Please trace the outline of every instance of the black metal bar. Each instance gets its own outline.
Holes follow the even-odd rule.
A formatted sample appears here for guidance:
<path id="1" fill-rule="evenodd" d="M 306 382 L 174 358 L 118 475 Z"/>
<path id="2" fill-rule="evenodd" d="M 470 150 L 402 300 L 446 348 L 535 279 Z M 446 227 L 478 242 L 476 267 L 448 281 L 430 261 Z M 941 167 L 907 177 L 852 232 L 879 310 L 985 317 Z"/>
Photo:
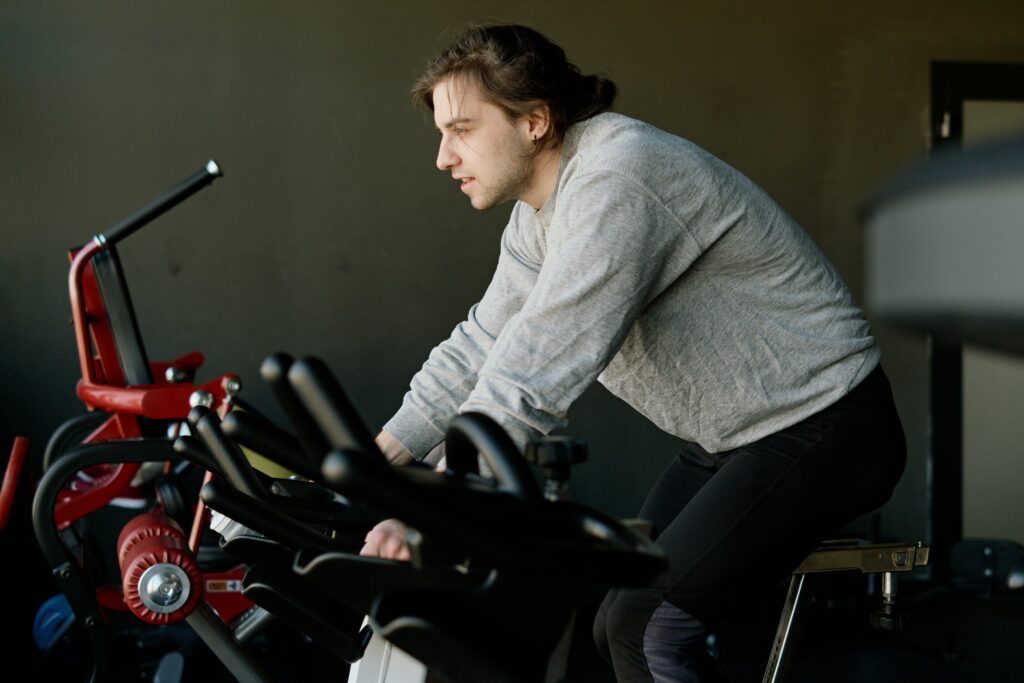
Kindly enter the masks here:
<path id="1" fill-rule="evenodd" d="M 153 382 L 148 358 L 130 293 L 116 247 L 109 243 L 107 250 L 99 252 L 93 256 L 91 264 L 115 344 L 115 350 L 123 375 L 126 386 L 148 385 Z"/>
<path id="2" fill-rule="evenodd" d="M 223 472 L 220 466 L 205 447 L 200 439 L 195 437 L 185 435 L 174 440 L 173 445 L 174 450 L 183 458 L 205 470 L 212 472 L 219 476 L 223 476 Z"/>
<path id="3" fill-rule="evenodd" d="M 221 421 L 221 428 L 224 434 L 237 443 L 248 448 L 294 472 L 310 479 L 320 479 L 319 468 L 313 464 L 310 456 L 306 453 L 298 439 L 271 422 L 250 413 L 239 411 L 232 411 Z"/>
<path id="4" fill-rule="evenodd" d="M 206 408 L 194 407 L 190 412 L 188 418 L 197 433 L 230 484 L 252 498 L 261 499 L 269 495 L 260 477 L 250 464 L 238 446 L 225 436 L 221 430 L 216 416 Z"/>
<path id="5" fill-rule="evenodd" d="M 204 485 L 200 493 L 202 500 L 211 508 L 278 543 L 294 550 L 311 547 L 327 551 L 340 550 L 339 546 L 330 539 L 307 526 L 291 518 L 281 514 L 262 500 L 248 495 L 231 487 L 227 482 L 215 480 Z"/>
<path id="6" fill-rule="evenodd" d="M 333 449 L 356 450 L 383 459 L 372 434 L 336 378 L 320 359 L 308 357 L 294 362 L 288 372 L 288 379 L 300 401 L 311 416 Z"/>
<path id="7" fill-rule="evenodd" d="M 405 468 L 393 468 L 382 458 L 367 458 L 364 453 L 350 450 L 331 451 L 324 460 L 322 471 L 326 482 L 340 492 L 384 515 L 397 518 L 422 532 L 428 537 L 450 541 L 463 548 L 471 548 L 492 557 L 502 557 L 508 554 L 508 538 L 503 538 L 491 528 L 485 529 L 479 519 L 454 514 L 447 504 L 454 503 L 445 494 L 462 497 L 456 489 L 444 491 L 440 481 L 445 475 L 428 471 L 422 474 L 434 479 L 434 486 L 427 482 L 413 482 L 407 477 L 412 471 Z M 515 501 L 509 495 L 506 500 Z"/>
<path id="8" fill-rule="evenodd" d="M 260 368 L 261 377 L 269 384 L 274 395 L 289 421 L 293 426 L 301 443 L 309 454 L 315 467 L 319 468 L 321 461 L 330 449 L 330 445 L 315 423 L 303 407 L 288 379 L 288 373 L 295 359 L 284 353 L 275 353 L 264 360 Z"/>
<path id="9" fill-rule="evenodd" d="M 229 397 L 230 404 L 248 413 L 265 420 L 270 421 L 263 411 L 239 395 L 236 394 Z"/>
<path id="10" fill-rule="evenodd" d="M 807 575 L 800 574 L 792 577 L 765 672 L 761 683 L 781 683 L 787 678 L 788 666 L 792 661 L 801 630 L 804 603 L 801 599 Z"/>
<path id="11" fill-rule="evenodd" d="M 209 160 L 204 167 L 137 211 L 113 226 L 96 238 L 103 244 L 115 244 L 208 185 L 215 179 L 224 175 L 216 161 Z"/>
<path id="12" fill-rule="evenodd" d="M 452 421 L 446 435 L 445 450 L 448 467 L 465 472 L 475 472 L 477 453 L 483 457 L 501 488 L 527 501 L 536 502 L 543 500 L 543 495 L 528 465 L 506 432 L 492 419 L 480 413 L 467 413 L 456 416 Z"/>
<path id="13" fill-rule="evenodd" d="M 239 645 L 230 631 L 205 603 L 201 602 L 193 612 L 184 619 L 234 677 L 239 681 L 258 683 L 271 683 L 272 680 L 255 659 Z"/>

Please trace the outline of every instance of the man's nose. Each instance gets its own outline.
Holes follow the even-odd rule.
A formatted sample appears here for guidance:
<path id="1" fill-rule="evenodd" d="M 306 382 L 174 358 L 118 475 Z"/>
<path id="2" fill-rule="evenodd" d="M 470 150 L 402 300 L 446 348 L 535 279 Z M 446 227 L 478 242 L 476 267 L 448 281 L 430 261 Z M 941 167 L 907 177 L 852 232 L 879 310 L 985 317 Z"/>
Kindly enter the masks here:
<path id="1" fill-rule="evenodd" d="M 459 158 L 451 148 L 451 146 L 447 140 L 442 139 L 440 143 L 436 161 L 436 165 L 439 170 L 446 171 L 458 164 Z"/>

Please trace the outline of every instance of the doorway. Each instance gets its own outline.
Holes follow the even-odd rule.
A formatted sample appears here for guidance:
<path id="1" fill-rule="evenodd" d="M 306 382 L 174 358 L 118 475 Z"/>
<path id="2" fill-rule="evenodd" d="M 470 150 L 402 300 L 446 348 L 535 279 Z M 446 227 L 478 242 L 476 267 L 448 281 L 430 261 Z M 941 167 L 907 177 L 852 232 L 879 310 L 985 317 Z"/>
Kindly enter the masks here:
<path id="1" fill-rule="evenodd" d="M 1021 489 L 1024 478 L 1024 357 L 980 347 L 934 343 L 931 362 L 932 432 L 929 449 L 930 491 L 929 520 L 934 546 L 947 547 L 962 537 L 1012 540 L 1024 545 L 1024 512 Z M 932 63 L 932 148 L 978 146 L 1003 138 L 1024 135 L 1024 64 L 997 64 L 940 62 Z"/>

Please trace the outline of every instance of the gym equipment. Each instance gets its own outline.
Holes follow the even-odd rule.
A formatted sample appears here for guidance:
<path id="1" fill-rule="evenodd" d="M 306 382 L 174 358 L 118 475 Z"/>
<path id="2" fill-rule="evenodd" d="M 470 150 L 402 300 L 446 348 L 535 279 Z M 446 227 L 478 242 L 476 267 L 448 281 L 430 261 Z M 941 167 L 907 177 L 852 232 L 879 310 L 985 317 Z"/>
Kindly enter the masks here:
<path id="1" fill-rule="evenodd" d="M 23 437 L 16 437 L 5 470 L 0 491 L 0 532 L 5 528 L 13 504 L 14 496 L 28 447 L 28 440 Z"/>
<path id="2" fill-rule="evenodd" d="M 558 681 L 565 663 L 551 660 L 563 638 L 575 604 L 586 596 L 599 596 L 611 587 L 647 584 L 664 569 L 666 559 L 653 543 L 617 521 L 584 506 L 545 499 L 526 462 L 500 427 L 484 415 L 469 413 L 454 418 L 446 437 L 447 470 L 440 472 L 420 467 L 391 468 L 377 449 L 337 381 L 319 360 L 307 359 L 294 362 L 287 375 L 297 397 L 332 446 L 321 469 L 325 482 L 338 492 L 387 516 L 399 518 L 416 530 L 410 538 L 413 563 L 372 562 L 377 568 L 391 563 L 394 573 L 407 575 L 378 594 L 368 613 L 374 631 L 449 681 Z M 295 570 L 324 585 L 333 585 L 353 564 L 367 565 L 367 559 L 326 555 L 304 564 L 300 555 Z M 438 577 L 454 578 L 451 567 L 463 567 L 459 574 L 488 577 L 476 586 L 437 585 Z M 495 478 L 485 481 L 477 473 L 478 456 Z M 508 642 L 517 643 L 516 657 L 508 658 Z"/>
<path id="3" fill-rule="evenodd" d="M 189 549 L 184 533 L 173 520 L 161 511 L 155 510 L 138 516 L 123 527 L 117 541 L 118 559 L 123 579 L 124 599 L 130 611 L 142 621 L 158 625 L 173 623 L 187 617 L 197 606 L 202 595 L 203 582 L 198 564 Z"/>
<path id="4" fill-rule="evenodd" d="M 207 448 L 223 476 L 207 483 L 200 494 L 209 507 L 229 518 L 223 548 L 242 554 L 259 549 L 243 580 L 243 593 L 347 660 L 354 661 L 350 681 L 383 675 L 377 649 L 392 651 L 386 680 L 393 681 L 402 658 L 406 667 L 400 681 L 424 680 L 426 663 L 433 673 L 451 681 L 513 681 L 558 680 L 564 662 L 557 659 L 575 603 L 584 596 L 603 594 L 609 586 L 646 584 L 664 568 L 664 556 L 649 542 L 615 521 L 582 506 L 545 500 L 528 466 L 501 428 L 481 415 L 462 415 L 454 421 L 447 437 L 449 471 L 437 472 L 422 466 L 391 468 L 377 450 L 371 434 L 327 368 L 315 358 L 297 361 L 278 353 L 261 368 L 300 435 L 299 441 L 330 453 L 321 470 L 323 480 L 355 505 L 366 504 L 381 516 L 399 512 L 415 526 L 411 564 L 358 556 L 366 526 L 352 539 L 324 534 L 331 526 L 302 506 L 279 505 L 283 498 L 271 496 L 270 489 L 281 484 L 255 475 L 214 414 L 195 408 L 189 416 L 200 438 L 180 437 L 174 447 L 179 453 L 201 446 Z M 479 456 L 495 477 L 487 480 L 475 473 Z M 403 659 L 382 637 L 416 657 Z M 517 643 L 517 656 L 510 661 L 504 644 Z M 285 437 L 283 447 L 294 448 L 296 442 Z M 369 613 L 370 629 L 360 622 Z"/>
<path id="5" fill-rule="evenodd" d="M 292 558 L 301 548 L 313 548 L 320 552 L 358 552 L 363 537 L 371 525 L 356 515 L 346 516 L 333 500 L 324 500 L 316 493 L 322 489 L 301 492 L 293 487 L 289 496 L 282 488 L 275 494 L 272 489 L 283 482 L 275 482 L 269 489 L 251 480 L 250 475 L 241 473 L 248 465 L 240 450 L 221 433 L 214 417 L 208 413 L 195 417 L 207 445 L 224 464 L 225 476 L 207 483 L 202 490 L 202 498 L 210 508 L 228 517 L 236 527 L 224 531 L 222 546 L 249 564 L 241 583 L 243 595 L 299 631 L 314 639 L 342 660 L 352 662 L 362 657 L 368 634 L 360 629 L 362 615 L 331 594 L 292 572 Z M 289 505 L 294 500 L 311 504 Z M 335 528 L 339 533 L 326 533 Z"/>
<path id="6" fill-rule="evenodd" d="M 324 482 L 343 495 L 410 524 L 411 564 L 366 558 L 338 550 L 325 550 L 323 539 L 307 540 L 277 525 L 253 504 L 210 483 L 201 494 L 212 506 L 294 547 L 305 545 L 294 558 L 293 571 L 354 609 L 368 611 L 373 636 L 350 671 L 350 681 L 425 681 L 429 672 L 450 681 L 490 680 L 501 681 L 558 680 L 564 672 L 565 625 L 571 623 L 572 604 L 589 592 L 598 596 L 611 586 L 639 585 L 654 578 L 659 552 L 623 526 L 564 501 L 570 464 L 586 457 L 581 443 L 564 436 L 532 444 L 524 460 L 498 425 L 480 414 L 459 415 L 452 423 L 445 445 L 449 470 L 441 473 L 420 467 L 394 468 L 387 464 L 338 382 L 317 358 L 294 361 L 281 353 L 270 360 L 272 381 L 289 381 L 276 390 L 306 430 L 312 421 L 330 448 L 321 469 Z M 876 627 L 896 630 L 903 618 L 895 609 L 896 575 L 927 564 L 928 549 L 918 544 L 845 544 L 830 543 L 809 556 L 795 572 L 764 681 L 783 681 L 805 599 L 805 575 L 818 572 L 856 570 L 883 575 L 883 606 L 871 619 Z M 543 494 L 525 465 L 527 460 L 545 470 L 549 482 Z M 478 459 L 495 478 L 492 482 L 477 476 Z M 561 525 L 564 514 L 583 514 L 585 520 Z M 518 643 L 515 662 L 507 658 L 507 642 Z M 245 477 L 238 474 L 239 488 L 245 488 Z M 549 625 L 538 635 L 537 623 Z"/>
<path id="7" fill-rule="evenodd" d="M 240 388 L 238 377 L 229 373 L 199 386 L 192 381 L 204 358 L 195 351 L 168 362 L 151 362 L 147 357 L 115 245 L 221 176 L 220 167 L 212 160 L 176 186 L 72 253 L 68 283 L 81 375 L 76 392 L 92 413 L 66 422 L 50 439 L 44 460 L 45 472 L 35 492 L 32 515 L 36 536 L 75 618 L 72 628 L 84 632 L 93 651 L 91 681 L 135 677 L 137 666 L 130 665 L 115 645 L 122 628 L 115 613 L 131 611 L 142 622 L 160 626 L 183 620 L 220 655 L 222 662 L 239 677 L 263 678 L 257 667 L 235 643 L 226 625 L 248 613 L 253 604 L 240 596 L 241 567 L 235 563 L 219 571 L 224 559 L 201 547 L 203 507 L 193 511 L 176 472 L 184 457 L 173 450 L 168 435 L 178 432 L 193 402 L 200 401 L 225 411 Z M 143 509 L 154 508 L 130 520 L 120 538 L 120 569 L 106 565 L 103 534 L 109 531 L 93 514 L 126 497 Z M 205 470 L 217 470 L 208 454 L 194 453 L 187 456 Z M 181 527 L 192 527 L 187 538 Z"/>
<path id="8" fill-rule="evenodd" d="M 905 616 L 896 611 L 897 575 L 928 564 L 929 548 L 920 543 L 909 544 L 903 543 L 868 544 L 855 540 L 835 540 L 826 542 L 811 554 L 794 570 L 763 679 L 763 683 L 780 683 L 784 681 L 795 650 L 794 641 L 798 634 L 806 602 L 805 584 L 808 574 L 856 570 L 863 574 L 882 574 L 882 608 L 871 615 L 871 626 L 888 631 L 899 631 L 905 622 Z"/>

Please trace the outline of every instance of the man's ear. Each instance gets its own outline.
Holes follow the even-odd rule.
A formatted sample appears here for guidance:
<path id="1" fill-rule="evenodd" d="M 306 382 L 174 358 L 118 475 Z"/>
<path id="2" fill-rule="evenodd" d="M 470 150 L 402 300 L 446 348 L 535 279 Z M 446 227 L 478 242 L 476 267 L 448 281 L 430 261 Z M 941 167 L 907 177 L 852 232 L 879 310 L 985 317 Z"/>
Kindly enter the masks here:
<path id="1" fill-rule="evenodd" d="M 535 141 L 542 139 L 549 131 L 553 124 L 549 106 L 545 103 L 540 103 L 529 112 L 525 116 L 528 127 L 528 133 L 530 138 Z"/>

